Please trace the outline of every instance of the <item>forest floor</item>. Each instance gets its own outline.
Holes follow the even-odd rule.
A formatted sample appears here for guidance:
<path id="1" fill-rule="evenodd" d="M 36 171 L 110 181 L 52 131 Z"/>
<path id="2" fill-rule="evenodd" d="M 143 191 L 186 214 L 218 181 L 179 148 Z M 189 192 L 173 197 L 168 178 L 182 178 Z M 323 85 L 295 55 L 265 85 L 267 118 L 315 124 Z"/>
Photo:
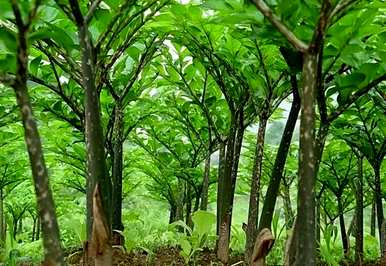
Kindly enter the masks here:
<path id="1" fill-rule="evenodd" d="M 145 251 L 141 252 L 126 252 L 121 249 L 114 249 L 113 254 L 113 266 L 120 266 L 128 265 L 133 266 L 186 266 L 185 261 L 178 248 L 174 247 L 160 247 L 153 254 L 149 254 Z M 198 252 L 194 259 L 189 265 L 202 266 L 217 266 L 224 265 L 217 260 L 215 252 L 213 250 L 205 249 L 199 252 Z M 67 261 L 68 265 L 77 266 L 83 266 L 82 255 L 82 251 L 78 251 L 67 255 Z M 235 254 L 231 256 L 229 265 L 238 265 L 242 266 L 243 256 L 242 254 Z M 363 266 L 380 266 L 380 263 L 364 263 Z M 350 266 L 354 266 L 355 264 L 342 263 L 341 265 Z M 319 264 L 319 266 L 325 266 L 325 264 Z"/>
<path id="2" fill-rule="evenodd" d="M 130 265 L 131 266 L 182 266 L 186 265 L 184 257 L 180 254 L 180 250 L 175 247 L 161 247 L 156 250 L 153 254 L 149 254 L 145 251 L 141 252 L 125 252 L 120 249 L 113 249 L 113 265 L 116 266 Z M 194 259 L 194 265 L 223 265 L 217 260 L 216 255 L 213 251 L 205 248 L 202 252 L 201 250 Z M 83 266 L 83 255 L 82 251 L 79 251 L 68 255 L 67 259 L 68 265 L 79 266 Z M 231 256 L 231 265 L 244 260 L 242 255 L 235 256 Z"/>

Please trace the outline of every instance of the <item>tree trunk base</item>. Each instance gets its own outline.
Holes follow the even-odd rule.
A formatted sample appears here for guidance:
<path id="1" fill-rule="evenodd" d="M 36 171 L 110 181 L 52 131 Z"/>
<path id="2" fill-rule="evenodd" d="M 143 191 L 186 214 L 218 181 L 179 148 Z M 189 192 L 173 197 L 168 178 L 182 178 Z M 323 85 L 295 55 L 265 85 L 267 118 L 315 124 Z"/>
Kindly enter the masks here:
<path id="1" fill-rule="evenodd" d="M 125 245 L 125 239 L 122 231 L 114 230 L 113 229 L 112 236 L 112 245 L 115 246 L 120 246 L 124 247 Z"/>

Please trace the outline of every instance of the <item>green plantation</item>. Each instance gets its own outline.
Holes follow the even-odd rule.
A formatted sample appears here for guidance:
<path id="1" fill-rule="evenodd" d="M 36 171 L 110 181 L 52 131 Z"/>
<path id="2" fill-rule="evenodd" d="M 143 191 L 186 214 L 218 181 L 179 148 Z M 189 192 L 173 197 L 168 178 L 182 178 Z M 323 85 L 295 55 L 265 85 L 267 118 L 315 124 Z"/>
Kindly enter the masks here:
<path id="1" fill-rule="evenodd" d="M 386 196 L 386 3 L 382 0 L 33 0 L 0 0 L 0 265 L 80 265 L 110 266 L 115 265 L 209 265 L 247 266 L 386 265 L 386 222 L 384 211 Z"/>

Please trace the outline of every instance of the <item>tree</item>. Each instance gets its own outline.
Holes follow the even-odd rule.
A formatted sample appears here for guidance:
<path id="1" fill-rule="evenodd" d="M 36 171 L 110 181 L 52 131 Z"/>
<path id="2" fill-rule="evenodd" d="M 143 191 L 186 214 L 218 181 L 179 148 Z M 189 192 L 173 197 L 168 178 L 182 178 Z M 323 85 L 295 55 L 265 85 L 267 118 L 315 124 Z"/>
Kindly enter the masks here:
<path id="1" fill-rule="evenodd" d="M 354 93 L 349 95 L 348 100 L 341 104 L 337 110 L 327 118 L 325 93 L 323 81 L 326 76 L 323 72 L 323 51 L 325 35 L 327 30 L 332 27 L 338 25 L 340 21 L 351 7 L 353 3 L 341 1 L 333 5 L 328 1 L 323 1 L 321 7 L 314 7 L 314 10 L 320 9 L 319 18 L 314 31 L 312 38 L 308 33 L 308 36 L 301 35 L 301 37 L 308 39 L 310 43 L 306 44 L 296 36 L 293 31 L 286 26 L 294 21 L 279 18 L 264 1 L 253 1 L 258 9 L 287 40 L 293 47 L 303 54 L 303 66 L 310 66 L 303 69 L 303 93 L 310 93 L 307 96 L 303 94 L 301 99 L 307 99 L 307 102 L 302 101 L 302 113 L 300 139 L 300 155 L 299 167 L 300 171 L 299 200 L 299 213 L 300 216 L 297 222 L 301 227 L 296 226 L 296 235 L 302 230 L 302 236 L 300 240 L 295 237 L 298 250 L 302 250 L 301 254 L 307 254 L 305 259 L 302 255 L 297 260 L 312 266 L 315 263 L 313 254 L 314 244 L 306 244 L 310 250 L 304 251 L 302 243 L 314 243 L 314 226 L 313 222 L 314 210 L 313 188 L 315 179 L 328 130 L 327 121 L 332 121 L 343 112 L 354 102 L 386 77 L 381 76 L 364 85 Z M 317 145 L 313 147 L 315 111 L 314 110 L 314 103 L 317 99 L 322 123 L 318 132 L 316 141 Z M 330 66 L 333 66 L 341 54 L 337 53 Z M 283 5 L 278 8 L 281 11 L 285 11 L 287 6 Z M 305 21 L 305 22 L 315 26 L 315 22 Z M 308 7 L 310 14 L 317 14 Z M 313 162 L 314 160 L 315 164 L 312 163 L 307 166 L 308 162 Z M 327 68 L 326 74 L 332 69 Z M 307 87 L 311 88 L 309 91 L 305 90 Z M 305 220 L 310 221 L 310 223 L 304 223 Z M 306 122 L 306 116 L 309 117 Z M 307 156 L 303 157 L 302 153 Z"/>
<path id="2" fill-rule="evenodd" d="M 64 265 L 63 258 L 59 235 L 59 230 L 56 218 L 55 209 L 51 191 L 48 181 L 48 174 L 43 155 L 42 147 L 36 123 L 34 119 L 27 86 L 28 72 L 28 48 L 27 44 L 28 36 L 28 32 L 39 7 L 40 2 L 36 2 L 32 9 L 28 11 L 28 20 L 24 21 L 19 5 L 16 1 L 12 1 L 11 6 L 16 24 L 17 30 L 17 36 L 16 38 L 17 48 L 15 52 L 16 62 L 16 71 L 14 79 L 6 74 L 1 76 L 1 81 L 9 85 L 14 89 L 18 106 L 21 112 L 22 121 L 25 132 L 25 140 L 29 156 L 34 182 L 36 196 L 38 204 L 39 214 L 42 224 L 42 230 L 44 233 L 43 241 L 45 250 L 45 263 L 56 265 Z"/>
<path id="3" fill-rule="evenodd" d="M 385 116 L 384 113 L 384 97 L 377 91 L 370 96 L 362 98 L 355 106 L 352 112 L 346 114 L 345 119 L 337 120 L 336 127 L 340 129 L 345 129 L 345 132 L 341 132 L 342 136 L 345 140 L 347 142 L 361 152 L 366 158 L 372 167 L 374 172 L 374 195 L 377 208 L 377 218 L 381 251 L 383 251 L 384 237 L 382 233 L 382 225 L 384 218 L 382 203 L 382 192 L 380 172 L 381 166 L 386 153 L 386 143 L 384 131 Z"/>
<path id="4" fill-rule="evenodd" d="M 319 180 L 322 184 L 334 194 L 337 200 L 339 220 L 343 249 L 346 258 L 349 254 L 349 239 L 346 228 L 344 216 L 344 207 L 347 206 L 347 202 L 349 202 L 349 196 L 344 196 L 345 190 L 350 182 L 350 178 L 353 174 L 352 167 L 355 162 L 353 162 L 353 154 L 351 153 L 344 152 L 344 149 L 338 146 L 340 151 L 340 155 L 334 155 L 330 154 L 336 149 L 329 148 L 327 158 L 322 162 L 326 168 L 327 173 L 323 173 L 323 171 L 320 173 L 323 179 L 319 178 Z M 345 157 L 348 161 L 344 160 Z M 331 175 L 334 178 L 330 178 Z"/>

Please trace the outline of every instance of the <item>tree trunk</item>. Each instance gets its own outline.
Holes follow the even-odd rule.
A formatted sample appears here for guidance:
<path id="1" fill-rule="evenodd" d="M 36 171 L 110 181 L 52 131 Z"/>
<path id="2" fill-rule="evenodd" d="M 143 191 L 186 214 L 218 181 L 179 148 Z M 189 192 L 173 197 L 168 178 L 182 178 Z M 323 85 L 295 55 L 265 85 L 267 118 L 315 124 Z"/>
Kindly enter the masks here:
<path id="1" fill-rule="evenodd" d="M 27 27 L 19 28 L 18 36 L 17 59 L 17 72 L 15 80 L 12 86 L 16 94 L 17 104 L 21 112 L 21 116 L 25 135 L 25 141 L 31 166 L 35 192 L 37 199 L 38 213 L 42 223 L 44 255 L 44 263 L 48 265 L 64 265 L 62 249 L 60 243 L 59 230 L 55 210 L 54 202 L 48 179 L 48 174 L 45 162 L 40 138 L 36 122 L 33 115 L 32 109 L 27 87 L 28 52 L 27 43 Z"/>
<path id="2" fill-rule="evenodd" d="M 111 235 L 112 185 L 106 167 L 103 133 L 101 122 L 100 101 L 95 82 L 95 66 L 92 43 L 87 23 L 84 19 L 81 13 L 78 2 L 74 0 L 70 0 L 70 5 L 77 23 L 78 29 L 78 34 L 81 52 L 81 61 L 82 81 L 85 92 L 84 104 L 85 106 L 85 133 L 87 157 L 87 178 L 88 182 L 87 195 L 87 235 L 90 242 L 89 246 L 98 245 L 97 249 L 100 251 L 95 258 L 95 264 L 103 263 L 107 266 L 112 264 L 111 253 Z M 92 236 L 92 231 L 94 227 L 94 214 L 96 210 L 93 210 L 95 190 L 97 183 L 99 187 L 98 191 L 101 202 L 101 209 L 97 210 L 99 215 L 104 216 L 106 222 L 102 225 L 108 227 L 104 229 L 107 233 L 107 243 L 91 243 L 92 239 L 97 239 L 97 236 Z"/>
<path id="3" fill-rule="evenodd" d="M 205 162 L 204 178 L 203 181 L 201 199 L 200 210 L 204 210 L 205 211 L 207 210 L 208 202 L 208 196 L 209 184 L 210 170 L 211 158 L 211 154 L 209 154 L 206 159 Z"/>
<path id="4" fill-rule="evenodd" d="M 300 108 L 300 99 L 299 94 L 297 89 L 297 85 L 296 76 L 291 76 L 291 80 L 293 91 L 293 99 L 290 111 L 285 127 L 279 147 L 277 153 L 272 171 L 271 178 L 266 192 L 263 206 L 259 226 L 259 231 L 264 228 L 271 228 L 272 218 L 273 216 L 281 180 L 285 165 L 286 160 L 294 131 Z"/>
<path id="5" fill-rule="evenodd" d="M 376 218 L 376 207 L 375 200 L 375 196 L 374 194 L 374 199 L 373 199 L 371 211 L 370 224 L 370 232 L 371 236 L 375 237 Z"/>
<path id="6" fill-rule="evenodd" d="M 13 229 L 12 227 L 13 231 L 12 230 L 13 235 L 12 236 L 15 241 L 16 239 L 16 238 L 18 230 L 18 220 L 14 218 L 12 219 L 14 219 L 13 222 Z"/>
<path id="7" fill-rule="evenodd" d="M 36 236 L 35 240 L 39 240 L 40 239 L 41 229 L 41 220 L 39 215 L 37 218 L 37 223 Z"/>
<path id="8" fill-rule="evenodd" d="M 355 213 L 350 223 L 349 227 L 347 231 L 347 235 L 349 239 L 350 237 L 351 236 L 356 234 L 356 222 L 357 224 L 356 219 L 357 219 L 356 217 L 356 213 Z"/>
<path id="9" fill-rule="evenodd" d="M 90 240 L 93 220 L 92 213 L 92 201 L 96 183 L 100 183 L 102 196 L 101 194 L 102 204 L 109 227 L 111 224 L 111 183 L 108 177 L 106 169 L 103 133 L 101 125 L 99 96 L 95 86 L 95 75 L 92 62 L 93 62 L 91 43 L 88 32 L 87 26 L 84 25 L 79 28 L 79 37 L 82 54 L 82 75 L 83 85 L 85 89 L 85 132 L 87 153 L 88 187 L 87 194 L 88 220 L 87 224 L 88 230 L 88 237 Z"/>
<path id="10" fill-rule="evenodd" d="M 301 113 L 299 151 L 299 181 L 297 219 L 297 224 L 295 233 L 296 237 L 296 260 L 295 265 L 315 265 L 315 200 L 314 195 L 315 175 L 315 138 L 314 134 L 315 124 L 315 97 L 317 85 L 317 74 L 318 56 L 312 52 L 309 52 L 304 55 L 303 74 L 303 87 L 301 95 Z"/>
<path id="11" fill-rule="evenodd" d="M 257 139 L 253 169 L 251 180 L 251 186 L 250 195 L 248 216 L 248 220 L 246 234 L 245 259 L 246 263 L 250 263 L 252 254 L 254 250 L 254 246 L 257 234 L 258 214 L 259 205 L 260 185 L 261 176 L 262 172 L 263 156 L 264 148 L 265 134 L 268 118 L 264 113 L 260 118 Z"/>
<path id="12" fill-rule="evenodd" d="M 35 240 L 36 229 L 36 225 L 37 219 L 35 218 L 33 218 L 33 223 L 32 234 L 31 241 L 34 242 Z"/>
<path id="13" fill-rule="evenodd" d="M 122 223 L 122 191 L 123 169 L 123 126 L 124 128 L 123 119 L 123 111 L 120 104 L 117 104 L 115 108 L 114 122 L 113 131 L 113 155 L 112 178 L 113 183 L 112 198 L 112 230 L 123 231 L 124 227 Z M 123 235 L 113 231 L 113 245 L 122 245 L 124 242 Z"/>
<path id="14" fill-rule="evenodd" d="M 378 226 L 380 243 L 380 248 L 382 254 L 383 251 L 383 245 L 384 241 L 382 231 L 382 226 L 384 218 L 382 202 L 382 191 L 381 187 L 380 170 L 380 165 L 376 165 L 374 166 L 375 180 L 375 200 L 376 204 L 377 222 Z"/>
<path id="15" fill-rule="evenodd" d="M 222 201 L 223 197 L 223 185 L 224 181 L 223 179 L 224 177 L 226 149 L 226 144 L 221 142 L 220 146 L 219 155 L 218 173 L 217 192 L 217 212 L 216 235 L 219 236 L 219 231 L 221 220 Z M 216 247 L 217 249 L 217 245 L 216 243 Z"/>
<path id="16" fill-rule="evenodd" d="M 222 195 L 223 201 L 221 205 L 221 213 L 218 244 L 217 257 L 222 263 L 227 264 L 229 260 L 229 246 L 232 214 L 235 186 L 237 175 L 239 159 L 244 131 L 243 112 L 241 111 L 232 118 L 232 124 L 231 133 L 227 145 L 226 158 L 223 181 L 223 190 Z"/>
<path id="17" fill-rule="evenodd" d="M 292 228 L 294 220 L 294 216 L 292 208 L 291 200 L 290 195 L 290 187 L 286 185 L 285 184 L 283 194 L 284 212 L 286 226 L 287 230 L 290 230 Z"/>
<path id="18" fill-rule="evenodd" d="M 177 207 L 174 203 L 173 206 L 171 203 L 170 207 L 169 222 L 169 224 L 174 223 L 176 221 Z"/>
<path id="19" fill-rule="evenodd" d="M 187 225 L 191 228 L 193 227 L 192 216 L 191 218 L 192 210 L 192 188 L 190 184 L 188 183 L 186 183 L 187 190 L 186 195 L 186 219 L 185 221 Z"/>
<path id="20" fill-rule="evenodd" d="M 345 258 L 346 257 L 348 256 L 349 248 L 349 244 L 345 226 L 344 213 L 344 212 L 340 196 L 337 199 L 338 203 L 339 221 L 340 225 L 341 237 L 343 248 Z"/>
<path id="21" fill-rule="evenodd" d="M 5 225 L 4 218 L 4 201 L 3 188 L 0 188 L 0 247 L 3 247 L 5 243 L 5 234 L 4 229 Z"/>
<path id="22" fill-rule="evenodd" d="M 386 265 L 386 245 L 385 242 L 382 248 L 380 263 L 379 265 Z M 383 239 L 385 239 L 386 231 L 386 221 L 385 219 L 382 225 L 382 231 Z"/>
<path id="23" fill-rule="evenodd" d="M 24 218 L 20 217 L 18 225 L 18 232 L 20 235 L 23 231 L 23 219 Z"/>
<path id="24" fill-rule="evenodd" d="M 358 157 L 358 177 L 356 181 L 356 229 L 355 233 L 356 243 L 355 254 L 355 258 L 357 265 L 362 265 L 363 259 L 363 238 L 364 234 L 363 229 L 363 210 L 364 206 L 363 199 L 363 159 L 362 157 Z"/>
<path id="25" fill-rule="evenodd" d="M 195 194 L 195 198 L 194 196 L 195 201 L 193 209 L 193 212 L 195 212 L 199 210 L 200 204 L 200 198 L 202 193 L 197 194 L 196 192 Z"/>
<path id="26" fill-rule="evenodd" d="M 320 251 L 321 237 L 321 211 L 320 198 L 316 199 L 316 218 L 315 222 L 316 232 L 316 251 L 318 255 Z"/>
<path id="27" fill-rule="evenodd" d="M 325 144 L 328 134 L 330 126 L 330 124 L 326 122 L 321 122 L 321 123 L 318 130 L 315 145 L 315 177 L 318 174 L 321 161 L 324 149 Z"/>
<path id="28" fill-rule="evenodd" d="M 183 205 L 184 195 L 185 193 L 183 188 L 184 186 L 181 180 L 179 178 L 178 183 L 179 191 L 176 193 L 178 193 L 176 201 L 176 221 L 180 221 L 179 220 L 183 221 L 184 213 L 183 214 L 184 208 L 184 203 Z"/>

